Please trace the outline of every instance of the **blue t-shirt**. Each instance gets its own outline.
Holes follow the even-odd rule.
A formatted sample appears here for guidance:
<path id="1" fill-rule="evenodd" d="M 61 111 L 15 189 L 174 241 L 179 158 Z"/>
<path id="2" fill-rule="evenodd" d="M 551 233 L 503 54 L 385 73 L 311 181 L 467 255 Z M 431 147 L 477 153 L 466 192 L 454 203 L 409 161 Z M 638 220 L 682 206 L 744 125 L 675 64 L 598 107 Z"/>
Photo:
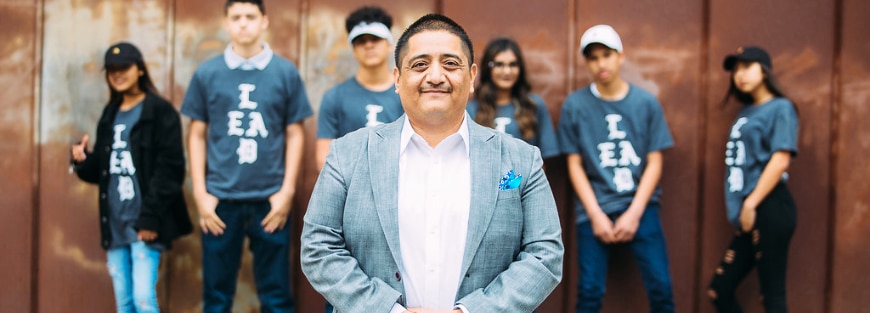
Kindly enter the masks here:
<path id="1" fill-rule="evenodd" d="M 736 227 L 741 227 L 739 218 L 744 199 L 754 190 L 762 173 L 773 153 L 780 151 L 788 151 L 793 155 L 797 155 L 798 117 L 794 105 L 788 100 L 784 98 L 775 98 L 769 102 L 759 105 L 744 105 L 730 129 L 729 140 L 726 145 L 725 158 L 726 169 L 725 194 L 728 220 Z M 787 180 L 787 173 L 783 173 L 782 181 Z"/>
<path id="2" fill-rule="evenodd" d="M 264 200 L 279 190 L 283 181 L 285 162 L 285 130 L 288 125 L 299 122 L 313 114 L 298 69 L 290 61 L 275 55 L 263 70 L 230 69 L 225 61 L 224 56 L 220 55 L 201 64 L 192 77 L 180 113 L 208 124 L 206 186 L 209 193 L 220 199 L 249 200 Z"/>
<path id="3" fill-rule="evenodd" d="M 137 232 L 134 226 L 141 211 L 142 201 L 141 190 L 137 179 L 135 165 L 132 158 L 129 140 L 131 131 L 140 118 L 143 106 L 141 103 L 127 111 L 119 110 L 114 120 L 113 129 L 112 149 L 109 161 L 109 183 L 108 187 L 109 225 L 112 241 L 108 248 L 111 249 L 125 246 L 137 241 Z"/>
<path id="4" fill-rule="evenodd" d="M 496 106 L 495 129 L 501 132 L 523 140 L 530 144 L 539 147 L 543 159 L 553 157 L 559 154 L 559 148 L 549 113 L 546 106 L 541 98 L 536 95 L 530 95 L 531 99 L 536 103 L 538 109 L 536 113 L 536 117 L 538 124 L 534 137 L 527 140 L 523 137 L 518 124 L 515 118 L 515 106 L 507 104 Z M 475 100 L 470 100 L 467 105 L 467 112 L 472 119 L 475 119 L 480 104 Z"/>
<path id="5" fill-rule="evenodd" d="M 404 113 L 399 97 L 395 92 L 395 85 L 384 91 L 372 91 L 362 86 L 356 79 L 352 77 L 328 90 L 323 96 L 319 111 L 317 131 L 317 138 L 324 139 L 334 139 L 339 138 L 350 132 L 366 127 L 374 126 L 394 121 Z"/>
<path id="6" fill-rule="evenodd" d="M 653 95 L 634 85 L 630 85 L 629 91 L 623 99 L 616 101 L 608 101 L 596 97 L 591 90 L 592 86 L 574 92 L 567 97 L 562 108 L 558 129 L 559 145 L 563 154 L 579 154 L 582 159 L 582 164 L 601 209 L 607 214 L 620 213 L 628 208 L 636 192 L 636 188 L 646 167 L 646 156 L 651 152 L 663 150 L 673 146 L 673 141 L 659 103 Z M 574 194 L 577 223 L 588 221 L 588 216 L 577 195 Z M 659 202 L 661 191 L 658 186 L 650 199 L 651 205 Z"/>

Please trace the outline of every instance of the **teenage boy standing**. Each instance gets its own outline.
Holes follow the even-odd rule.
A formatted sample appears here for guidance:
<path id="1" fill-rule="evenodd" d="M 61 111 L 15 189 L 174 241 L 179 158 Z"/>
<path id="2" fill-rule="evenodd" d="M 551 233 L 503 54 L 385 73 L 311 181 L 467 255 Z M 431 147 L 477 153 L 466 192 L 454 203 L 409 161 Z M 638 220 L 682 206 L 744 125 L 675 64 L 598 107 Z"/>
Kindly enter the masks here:
<path id="1" fill-rule="evenodd" d="M 322 167 L 329 152 L 330 142 L 360 128 L 374 126 L 394 121 L 404 113 L 398 96 L 396 92 L 388 58 L 392 51 L 393 39 L 390 30 L 393 18 L 380 7 L 366 6 L 356 10 L 349 15 L 345 22 L 349 42 L 358 65 L 358 71 L 354 76 L 335 86 L 326 92 L 320 105 L 317 130 L 316 157 L 318 168 Z"/>
<path id="2" fill-rule="evenodd" d="M 223 54 L 201 64 L 191 79 L 181 112 L 191 118 L 189 133 L 190 170 L 194 196 L 200 219 L 203 252 L 204 312 L 231 312 L 244 238 L 249 237 L 254 260 L 253 270 L 262 312 L 295 312 L 295 306 L 291 295 L 289 270 L 290 230 L 286 225 L 295 188 L 304 140 L 302 121 L 312 113 L 302 81 L 294 64 L 275 54 L 261 38 L 269 23 L 261 0 L 228 0 L 225 6 L 224 27 L 232 39 Z"/>
<path id="3" fill-rule="evenodd" d="M 561 150 L 565 154 L 570 178 L 577 196 L 576 206 L 579 264 L 578 303 L 575 312 L 599 312 L 604 294 L 610 247 L 615 244 L 625 244 L 629 246 L 640 268 L 649 299 L 651 312 L 673 312 L 674 308 L 666 247 L 659 216 L 660 190 L 657 186 L 662 172 L 662 150 L 672 146 L 673 142 L 659 103 L 653 95 L 623 80 L 619 74 L 624 58 L 621 39 L 612 27 L 605 25 L 596 25 L 587 30 L 581 38 L 581 50 L 593 80 L 592 84 L 569 95 L 564 102 L 558 129 Z"/>

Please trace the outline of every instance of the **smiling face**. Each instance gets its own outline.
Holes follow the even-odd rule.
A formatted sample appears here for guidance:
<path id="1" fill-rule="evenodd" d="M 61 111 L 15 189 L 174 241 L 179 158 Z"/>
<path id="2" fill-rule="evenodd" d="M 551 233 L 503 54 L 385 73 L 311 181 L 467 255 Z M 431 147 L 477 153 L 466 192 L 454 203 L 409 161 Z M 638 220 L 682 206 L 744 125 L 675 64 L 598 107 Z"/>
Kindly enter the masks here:
<path id="1" fill-rule="evenodd" d="M 585 60 L 586 66 L 596 83 L 602 85 L 607 85 L 619 79 L 619 71 L 623 62 L 623 54 L 604 45 L 595 43 L 588 47 L 585 55 Z"/>
<path id="2" fill-rule="evenodd" d="M 396 89 L 408 118 L 412 123 L 439 124 L 462 121 L 469 95 L 473 90 L 473 82 L 477 73 L 477 66 L 472 64 L 464 51 L 459 37 L 446 31 L 423 31 L 410 37 L 401 61 L 394 70 Z"/>
<path id="3" fill-rule="evenodd" d="M 224 28 L 229 34 L 233 45 L 242 47 L 258 44 L 262 33 L 265 31 L 268 25 L 268 19 L 260 10 L 256 4 L 250 3 L 237 2 L 228 7 L 224 21 Z"/>
<path id="4" fill-rule="evenodd" d="M 352 41 L 353 55 L 361 67 L 365 67 L 372 68 L 382 66 L 386 63 L 392 49 L 391 44 L 385 39 L 369 34 L 366 34 L 355 37 Z"/>
<path id="5" fill-rule="evenodd" d="M 498 89 L 505 91 L 509 91 L 516 83 L 520 73 L 520 69 L 517 57 L 511 50 L 505 50 L 495 55 L 495 56 L 488 66 L 491 68 L 491 75 L 493 82 Z"/>
<path id="6" fill-rule="evenodd" d="M 132 64 L 130 65 L 118 65 L 108 66 L 106 69 L 106 79 L 112 89 L 120 93 L 138 93 L 140 90 L 138 82 L 139 82 L 139 77 L 145 73 L 139 69 L 137 65 Z"/>
<path id="7" fill-rule="evenodd" d="M 732 77 L 735 87 L 740 91 L 747 94 L 753 94 L 760 88 L 766 88 L 764 81 L 765 77 L 760 64 L 756 62 L 738 61 L 734 67 Z"/>

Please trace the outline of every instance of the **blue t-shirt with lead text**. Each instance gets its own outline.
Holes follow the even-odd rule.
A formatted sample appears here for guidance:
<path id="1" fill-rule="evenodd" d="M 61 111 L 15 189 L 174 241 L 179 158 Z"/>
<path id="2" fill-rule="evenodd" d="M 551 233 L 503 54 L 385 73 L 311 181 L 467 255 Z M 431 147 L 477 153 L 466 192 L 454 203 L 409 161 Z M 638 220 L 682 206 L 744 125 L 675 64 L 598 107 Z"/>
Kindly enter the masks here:
<path id="1" fill-rule="evenodd" d="M 134 226 L 141 212 L 142 200 L 141 191 L 136 174 L 136 168 L 131 154 L 130 135 L 131 131 L 140 118 L 143 106 L 141 103 L 126 111 L 119 110 L 115 117 L 113 125 L 113 134 L 109 164 L 109 170 L 108 201 L 110 213 L 108 222 L 112 240 L 109 249 L 125 246 L 137 241 L 137 232 Z"/>
<path id="2" fill-rule="evenodd" d="M 556 136 L 548 110 L 542 99 L 536 95 L 530 95 L 531 99 L 537 104 L 536 118 L 538 123 L 538 127 L 533 138 L 527 139 L 523 137 L 518 124 L 515 118 L 515 106 L 507 104 L 503 105 L 497 105 L 494 123 L 495 129 L 503 133 L 509 134 L 515 138 L 521 139 L 530 144 L 539 147 L 542 158 L 549 158 L 559 155 L 559 148 Z M 467 112 L 472 119 L 475 119 L 480 104 L 475 100 L 470 100 L 467 105 Z"/>
<path id="3" fill-rule="evenodd" d="M 582 159 L 582 164 L 601 209 L 607 214 L 619 213 L 627 209 L 633 199 L 647 162 L 646 158 L 647 154 L 672 147 L 673 141 L 659 102 L 653 95 L 634 85 L 630 85 L 628 94 L 622 99 L 617 101 L 603 100 L 593 94 L 591 86 L 574 92 L 567 97 L 563 105 L 558 128 L 559 145 L 563 154 L 579 154 Z M 588 216 L 578 196 L 574 194 L 577 223 L 588 222 Z M 650 204 L 656 204 L 660 201 L 661 189 L 657 187 L 650 199 Z"/>
<path id="4" fill-rule="evenodd" d="M 739 218 L 744 199 L 754 190 L 762 173 L 774 152 L 781 151 L 790 152 L 793 156 L 797 154 L 797 143 L 799 123 L 796 108 L 787 98 L 775 98 L 766 103 L 758 105 L 745 105 L 740 111 L 735 121 L 730 128 L 729 139 L 726 145 L 725 158 L 726 169 L 725 194 L 728 220 L 736 227 L 741 227 Z M 785 172 L 780 180 L 786 181 L 788 176 Z"/>
<path id="5" fill-rule="evenodd" d="M 208 124 L 206 186 L 209 193 L 220 199 L 247 200 L 259 200 L 266 199 L 279 190 L 283 182 L 285 162 L 285 130 L 288 125 L 299 122 L 312 114 L 305 89 L 297 68 L 290 61 L 275 55 L 263 70 L 229 69 L 222 54 L 203 63 L 193 75 L 181 109 L 182 113 L 195 120 L 202 121 Z"/>
<path id="6" fill-rule="evenodd" d="M 317 132 L 317 139 L 335 139 L 361 128 L 374 126 L 394 121 L 404 114 L 399 97 L 395 92 L 395 85 L 383 91 L 374 91 L 367 89 L 352 77 L 328 90 L 323 96 L 319 110 Z"/>

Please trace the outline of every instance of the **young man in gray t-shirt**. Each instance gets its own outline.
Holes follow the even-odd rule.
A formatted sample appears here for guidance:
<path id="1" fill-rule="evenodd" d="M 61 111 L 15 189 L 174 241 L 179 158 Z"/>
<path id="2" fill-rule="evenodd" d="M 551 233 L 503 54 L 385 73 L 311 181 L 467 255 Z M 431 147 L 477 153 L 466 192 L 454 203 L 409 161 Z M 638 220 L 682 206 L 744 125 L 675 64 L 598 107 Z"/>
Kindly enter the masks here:
<path id="1" fill-rule="evenodd" d="M 248 236 L 254 260 L 253 270 L 262 312 L 295 312 L 295 307 L 290 286 L 290 230 L 288 220 L 303 151 L 303 120 L 312 113 L 297 67 L 289 61 L 275 54 L 261 38 L 268 25 L 262 0 L 230 0 L 226 3 L 224 25 L 232 41 L 222 54 L 201 64 L 192 77 L 181 110 L 183 114 L 191 118 L 189 134 L 190 175 L 202 232 L 203 294 L 203 312 L 228 312 L 232 309 L 244 239 Z"/>
<path id="2" fill-rule="evenodd" d="M 671 147 L 673 143 L 660 105 L 653 95 L 621 79 L 620 70 L 624 58 L 620 37 L 609 25 L 597 25 L 586 31 L 581 38 L 581 48 L 589 71 L 593 79 L 592 84 L 569 95 L 564 102 L 558 128 L 559 143 L 562 153 L 566 154 L 567 167 L 575 192 L 580 278 L 576 312 L 599 312 L 604 294 L 610 247 L 617 244 L 624 244 L 630 247 L 640 268 L 650 301 L 650 312 L 673 312 L 674 308 L 667 254 L 658 211 L 660 194 L 658 186 L 662 170 L 662 150 Z"/>
<path id="3" fill-rule="evenodd" d="M 390 68 L 389 56 L 392 51 L 393 40 L 390 30 L 392 19 L 382 8 L 371 6 L 365 6 L 354 11 L 347 17 L 345 24 L 353 54 L 359 68 L 354 76 L 328 90 L 323 97 L 319 110 L 317 131 L 316 156 L 318 168 L 323 166 L 332 141 L 360 128 L 369 127 L 391 122 L 400 117 L 404 112 L 395 89 L 395 84 Z"/>

